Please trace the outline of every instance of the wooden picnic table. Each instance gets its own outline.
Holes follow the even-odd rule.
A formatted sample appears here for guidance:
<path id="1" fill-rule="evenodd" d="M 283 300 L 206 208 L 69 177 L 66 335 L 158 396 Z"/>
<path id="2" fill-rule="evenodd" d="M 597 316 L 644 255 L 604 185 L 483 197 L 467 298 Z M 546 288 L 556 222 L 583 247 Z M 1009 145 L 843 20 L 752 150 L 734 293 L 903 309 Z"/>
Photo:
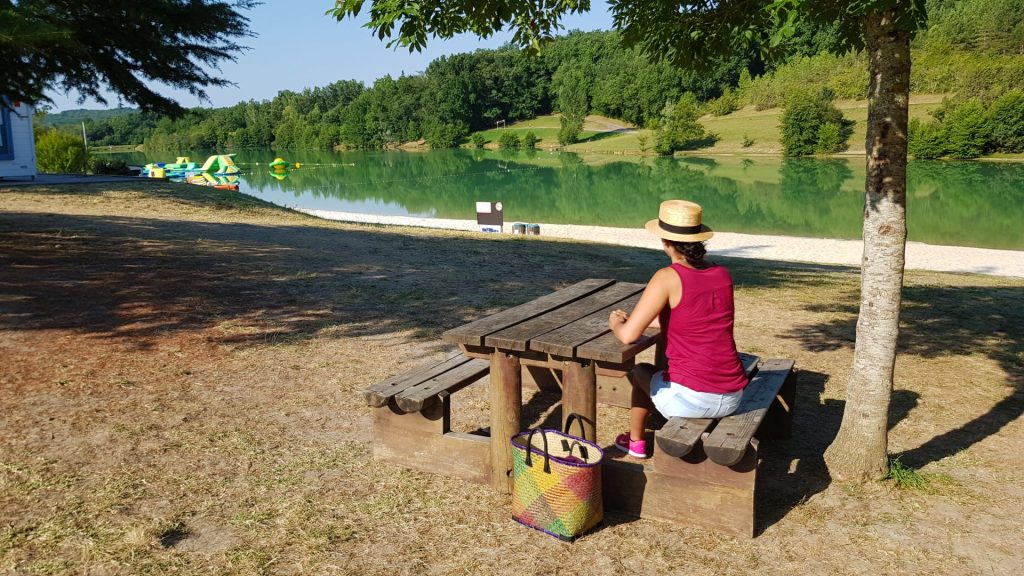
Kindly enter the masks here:
<path id="1" fill-rule="evenodd" d="M 490 478 L 492 487 L 504 492 L 510 491 L 512 460 L 509 438 L 521 430 L 522 384 L 523 366 L 555 371 L 561 375 L 562 395 L 562 423 L 572 413 L 580 414 L 584 423 L 584 437 L 596 441 L 598 386 L 598 377 L 622 377 L 633 366 L 636 355 L 657 342 L 658 330 L 649 330 L 635 343 L 623 344 L 608 330 L 608 316 L 616 308 L 632 311 L 645 285 L 605 279 L 588 279 L 520 305 L 452 329 L 444 333 L 443 340 L 458 345 L 467 357 L 488 359 L 490 367 L 491 427 L 490 432 Z"/>
<path id="2" fill-rule="evenodd" d="M 370 385 L 362 392 L 373 413 L 374 459 L 490 485 L 503 493 L 511 489 L 511 436 L 521 431 L 522 390 L 525 384 L 562 392 L 562 424 L 573 413 L 582 416 L 585 438 L 596 440 L 598 403 L 629 408 L 631 387 L 625 377 L 637 354 L 660 341 L 658 330 L 648 330 L 635 344 L 621 344 L 607 328 L 608 315 L 616 308 L 631 310 L 643 291 L 644 285 L 601 279 L 589 279 L 446 332 L 443 339 L 460 347 L 445 359 L 413 368 Z M 746 536 L 756 533 L 756 496 L 760 439 L 788 437 L 791 427 L 796 381 L 793 359 L 766 359 L 740 354 L 750 379 L 738 412 L 721 419 L 671 418 L 657 434 L 649 460 L 607 458 L 603 464 L 604 506 L 629 514 L 715 528 Z M 490 380 L 490 434 L 451 430 L 451 395 L 487 376 Z M 658 346 L 654 363 L 664 366 L 663 346 Z"/>

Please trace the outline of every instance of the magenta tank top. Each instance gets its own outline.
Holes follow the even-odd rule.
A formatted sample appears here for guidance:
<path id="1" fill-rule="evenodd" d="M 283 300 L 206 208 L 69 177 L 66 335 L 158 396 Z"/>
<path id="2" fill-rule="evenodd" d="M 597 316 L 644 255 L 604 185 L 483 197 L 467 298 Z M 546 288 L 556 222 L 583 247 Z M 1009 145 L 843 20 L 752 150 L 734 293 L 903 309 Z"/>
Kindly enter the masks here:
<path id="1" fill-rule="evenodd" d="M 748 381 L 739 359 L 733 335 L 734 315 L 733 282 L 729 272 L 722 266 L 712 265 L 702 270 L 691 269 L 680 264 L 670 266 L 679 275 L 683 288 L 683 297 L 675 309 L 667 305 L 658 317 L 665 338 L 669 380 L 696 391 L 722 394 L 734 392 L 744 388 Z"/>

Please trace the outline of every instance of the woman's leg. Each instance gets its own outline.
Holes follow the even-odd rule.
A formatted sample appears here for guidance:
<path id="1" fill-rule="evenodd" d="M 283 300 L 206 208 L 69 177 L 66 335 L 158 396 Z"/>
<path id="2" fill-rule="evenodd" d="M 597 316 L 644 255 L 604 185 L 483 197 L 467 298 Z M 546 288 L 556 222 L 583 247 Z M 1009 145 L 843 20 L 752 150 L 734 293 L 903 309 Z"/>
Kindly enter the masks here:
<path id="1" fill-rule="evenodd" d="M 654 407 L 650 397 L 650 383 L 653 375 L 657 370 L 654 365 L 647 363 L 639 363 L 631 370 L 628 377 L 632 386 L 630 417 L 630 428 L 629 432 L 631 440 L 643 440 L 647 416 Z"/>

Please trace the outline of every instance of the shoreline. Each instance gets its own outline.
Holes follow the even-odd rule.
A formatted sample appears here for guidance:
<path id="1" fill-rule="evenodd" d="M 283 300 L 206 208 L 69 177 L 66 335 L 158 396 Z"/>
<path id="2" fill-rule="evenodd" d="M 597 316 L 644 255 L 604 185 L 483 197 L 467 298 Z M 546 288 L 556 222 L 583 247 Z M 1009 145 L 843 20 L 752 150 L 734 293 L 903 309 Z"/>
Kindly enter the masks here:
<path id="1" fill-rule="evenodd" d="M 761 235 L 725 232 L 717 232 L 707 245 L 709 253 L 730 257 L 859 267 L 862 255 L 862 240 L 853 240 Z M 905 269 L 977 274 L 1017 278 L 1024 278 L 1024 251 L 934 245 L 909 241 L 906 245 L 906 258 Z M 541 238 L 557 238 L 653 249 L 660 249 L 659 241 L 644 230 L 595 226 L 540 223 Z M 453 230 L 478 231 L 475 220 L 465 220 L 379 215 L 336 211 L 294 208 L 299 212 L 328 220 L 395 226 L 407 226 Z"/>

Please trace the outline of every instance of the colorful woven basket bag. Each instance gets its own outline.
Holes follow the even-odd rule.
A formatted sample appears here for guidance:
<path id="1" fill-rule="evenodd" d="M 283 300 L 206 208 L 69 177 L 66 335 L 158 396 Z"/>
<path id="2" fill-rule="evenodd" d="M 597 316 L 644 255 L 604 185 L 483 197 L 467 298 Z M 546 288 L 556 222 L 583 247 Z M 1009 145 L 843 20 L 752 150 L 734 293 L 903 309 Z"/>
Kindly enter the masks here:
<path id="1" fill-rule="evenodd" d="M 603 452 L 599 446 L 582 438 L 558 430 L 536 429 L 517 434 L 511 438 L 513 461 L 512 516 L 517 522 L 570 542 L 603 520 L 602 484 L 601 480 Z M 580 418 L 574 414 L 566 422 L 567 431 L 574 418 Z"/>

